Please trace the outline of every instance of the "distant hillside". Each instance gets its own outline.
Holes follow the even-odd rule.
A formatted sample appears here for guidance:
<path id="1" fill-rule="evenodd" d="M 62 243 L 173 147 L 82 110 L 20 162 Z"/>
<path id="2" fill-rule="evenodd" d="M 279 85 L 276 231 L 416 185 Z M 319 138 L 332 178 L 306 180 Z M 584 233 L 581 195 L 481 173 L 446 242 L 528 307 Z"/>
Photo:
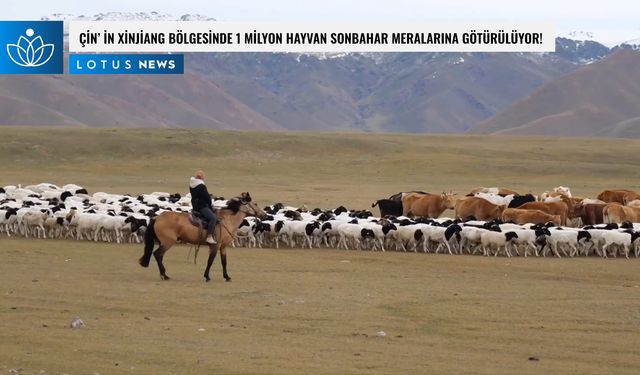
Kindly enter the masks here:
<path id="1" fill-rule="evenodd" d="M 493 134 L 586 136 L 638 137 L 638 122 L 636 118 L 640 116 L 640 52 L 628 49 L 620 49 L 607 59 L 584 67 L 566 76 L 549 82 L 537 89 L 530 95 L 518 101 L 507 109 L 471 129 L 470 133 Z"/>
<path id="2" fill-rule="evenodd" d="M 597 133 L 598 136 L 610 137 L 627 138 L 640 138 L 640 117 L 635 117 L 610 126 L 604 129 Z"/>
<path id="3" fill-rule="evenodd" d="M 0 77 L 0 119 L 2 125 L 66 125 L 92 127 L 166 127 L 231 129 L 302 130 L 432 133 L 460 133 L 500 113 L 541 86 L 554 81 L 584 66 L 606 58 L 613 51 L 598 42 L 556 38 L 556 53 L 379 53 L 357 54 L 215 53 L 186 54 L 185 61 L 187 74 L 183 76 L 40 76 Z M 112 12 L 86 16 L 56 14 L 42 19 L 127 20 L 214 20 L 203 15 L 186 15 L 178 17 L 163 13 L 140 13 Z M 587 110 L 580 116 L 610 118 L 600 107 L 594 114 Z M 611 125 L 625 119 L 612 118 Z"/>
<path id="4" fill-rule="evenodd" d="M 0 76 L 0 112 L 3 124 L 56 125 L 69 125 L 99 127 L 175 127 L 278 130 L 282 127 L 254 111 L 218 87 L 215 83 L 196 74 L 187 73 L 179 76 L 67 76 L 63 77 L 47 76 Z"/>

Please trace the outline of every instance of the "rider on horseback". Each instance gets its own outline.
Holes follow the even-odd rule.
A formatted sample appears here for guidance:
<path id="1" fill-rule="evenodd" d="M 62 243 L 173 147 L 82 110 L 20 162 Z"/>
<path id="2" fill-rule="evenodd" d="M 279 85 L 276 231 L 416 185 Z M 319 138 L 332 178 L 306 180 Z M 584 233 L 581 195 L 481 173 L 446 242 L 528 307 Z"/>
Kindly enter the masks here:
<path id="1" fill-rule="evenodd" d="M 191 196 L 191 200 L 193 211 L 198 213 L 208 221 L 206 242 L 209 244 L 216 244 L 213 234 L 217 221 L 217 217 L 213 210 L 211 197 L 204 182 L 205 176 L 204 171 L 199 170 L 194 173 L 194 176 L 190 178 L 190 184 L 189 182 Z"/>

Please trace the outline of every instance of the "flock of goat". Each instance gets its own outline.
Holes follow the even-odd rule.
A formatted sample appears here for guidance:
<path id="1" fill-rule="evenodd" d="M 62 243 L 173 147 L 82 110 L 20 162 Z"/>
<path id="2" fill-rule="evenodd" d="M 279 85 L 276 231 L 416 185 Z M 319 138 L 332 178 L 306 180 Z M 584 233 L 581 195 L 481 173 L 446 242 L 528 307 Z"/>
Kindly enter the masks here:
<path id="1" fill-rule="evenodd" d="M 264 208 L 269 215 L 265 221 L 248 216 L 236 232 L 235 246 L 250 247 L 279 247 L 304 248 L 322 247 L 363 250 L 386 250 L 459 254 L 542 256 L 550 254 L 558 257 L 585 255 L 637 257 L 640 252 L 640 195 L 630 190 L 606 190 L 595 199 L 574 198 L 568 188 L 558 187 L 538 197 L 521 195 L 507 189 L 487 188 L 474 189 L 468 196 L 455 199 L 452 194 L 430 194 L 422 192 L 399 193 L 373 203 L 381 210 L 378 218 L 369 210 L 349 210 L 343 206 L 330 210 L 287 207 L 279 203 Z M 80 240 L 139 243 L 149 220 L 164 211 L 189 212 L 191 197 L 158 192 L 136 196 L 102 193 L 89 194 L 83 187 L 71 184 L 60 187 L 46 182 L 37 185 L 0 187 L 0 231 L 1 235 L 43 238 L 70 238 Z M 448 209 L 455 209 L 455 219 L 438 217 Z M 218 198 L 213 204 L 222 208 L 227 202 Z"/>

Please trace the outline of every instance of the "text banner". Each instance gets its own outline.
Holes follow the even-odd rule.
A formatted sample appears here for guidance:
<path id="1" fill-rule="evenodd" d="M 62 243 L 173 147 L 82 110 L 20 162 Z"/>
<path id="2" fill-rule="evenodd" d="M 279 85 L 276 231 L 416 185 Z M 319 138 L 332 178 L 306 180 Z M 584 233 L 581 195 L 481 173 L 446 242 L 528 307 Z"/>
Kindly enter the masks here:
<path id="1" fill-rule="evenodd" d="M 69 54 L 69 74 L 184 74 L 184 56 L 173 54 Z"/>
<path id="2" fill-rule="evenodd" d="M 263 23 L 201 21 L 71 21 L 69 31 L 69 52 L 297 52 L 301 53 L 364 52 L 551 52 L 555 50 L 555 30 L 551 23 L 508 23 L 502 22 L 460 23 Z"/>

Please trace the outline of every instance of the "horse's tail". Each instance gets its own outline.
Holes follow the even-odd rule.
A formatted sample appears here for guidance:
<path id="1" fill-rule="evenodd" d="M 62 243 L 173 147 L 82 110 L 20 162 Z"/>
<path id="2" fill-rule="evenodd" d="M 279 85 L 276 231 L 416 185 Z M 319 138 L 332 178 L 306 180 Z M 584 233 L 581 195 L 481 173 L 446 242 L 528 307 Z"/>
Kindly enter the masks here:
<path id="1" fill-rule="evenodd" d="M 154 227 L 155 219 L 151 219 L 149 223 L 145 232 L 144 244 L 145 244 L 144 252 L 143 256 L 139 260 L 139 264 L 143 267 L 148 267 L 149 265 L 156 237 Z"/>

